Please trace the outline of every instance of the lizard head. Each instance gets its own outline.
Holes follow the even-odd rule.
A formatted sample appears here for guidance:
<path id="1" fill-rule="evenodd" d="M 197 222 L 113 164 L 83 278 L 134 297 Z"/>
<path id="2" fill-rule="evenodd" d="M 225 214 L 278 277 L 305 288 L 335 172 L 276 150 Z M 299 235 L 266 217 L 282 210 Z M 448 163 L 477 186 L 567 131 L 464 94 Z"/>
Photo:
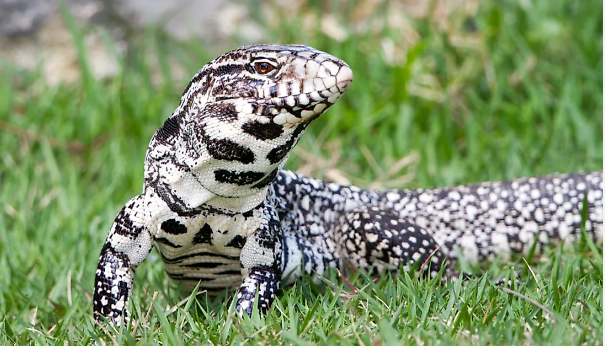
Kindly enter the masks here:
<path id="1" fill-rule="evenodd" d="M 308 123 L 318 117 L 337 101 L 350 85 L 353 79 L 352 71 L 345 62 L 328 54 L 304 45 L 256 45 L 242 47 L 227 53 L 213 60 L 195 75 L 183 95 L 179 109 L 188 109 L 193 106 L 201 109 L 205 107 L 226 108 L 222 113 L 230 113 L 233 119 L 235 115 L 253 123 L 266 124 L 270 127 L 281 126 L 292 128 L 302 123 Z"/>
<path id="2" fill-rule="evenodd" d="M 345 62 L 328 54 L 303 45 L 255 45 L 242 47 L 220 56 L 203 67 L 193 78 L 185 90 L 179 106 L 155 137 L 160 141 L 172 141 L 168 138 L 180 138 L 179 161 L 186 166 L 203 188 L 218 197 L 232 200 L 222 204 L 225 208 L 242 210 L 232 199 L 256 195 L 255 201 L 261 199 L 285 162 L 290 151 L 296 144 L 307 126 L 337 101 L 350 85 L 353 79 L 352 71 Z"/>
<path id="3" fill-rule="evenodd" d="M 231 99 L 242 113 L 263 117 L 255 120 L 261 123 L 294 127 L 302 123 L 307 123 L 315 119 L 334 103 L 347 90 L 353 79 L 352 71 L 346 63 L 332 56 L 309 47 L 300 45 L 282 46 L 261 45 L 241 48 L 217 59 L 217 70 L 232 63 L 234 57 L 242 62 L 236 74 L 224 74 L 214 79 L 214 86 L 207 100 L 217 101 Z"/>

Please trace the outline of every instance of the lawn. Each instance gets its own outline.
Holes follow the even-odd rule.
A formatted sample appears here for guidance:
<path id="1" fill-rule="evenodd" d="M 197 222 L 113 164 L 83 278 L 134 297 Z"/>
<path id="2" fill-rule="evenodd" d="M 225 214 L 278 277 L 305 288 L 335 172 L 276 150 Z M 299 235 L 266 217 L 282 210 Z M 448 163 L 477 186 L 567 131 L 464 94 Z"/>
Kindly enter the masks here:
<path id="1" fill-rule="evenodd" d="M 174 41 L 152 27 L 136 38 L 128 55 L 119 58 L 121 68 L 117 76 L 101 80 L 92 77 L 85 51 L 80 52 L 81 81 L 70 85 L 50 85 L 39 73 L 2 65 L 0 83 L 0 344 L 165 344 L 342 344 L 385 345 L 408 344 L 603 344 L 603 246 L 589 241 L 569 248 L 556 247 L 537 257 L 488 264 L 473 270 L 489 274 L 454 284 L 418 279 L 413 275 L 387 276 L 375 281 L 357 272 L 342 279 L 335 272 L 319 285 L 303 279 L 281 294 L 268 315 L 237 319 L 230 293 L 213 300 L 201 293 L 195 297 L 181 292 L 167 277 L 156 252 L 138 269 L 131 306 L 133 325 L 106 334 L 93 327 L 91 293 L 99 253 L 113 219 L 125 202 L 140 192 L 143 181 L 143 160 L 149 139 L 176 106 L 189 78 L 206 62 L 224 51 L 192 41 Z M 337 104 L 309 128 L 286 167 L 321 178 L 350 182 L 365 187 L 392 188 L 436 187 L 559 172 L 602 170 L 603 157 L 603 4 L 596 0 L 569 1 L 555 0 L 513 1 L 482 2 L 476 14 L 438 14 L 416 19 L 401 17 L 400 9 L 381 4 L 373 8 L 340 10 L 338 2 L 308 2 L 296 14 L 280 13 L 278 22 L 267 20 L 254 10 L 265 29 L 265 43 L 304 43 L 348 61 L 356 76 L 353 85 Z M 515 268 L 525 273 L 508 288 L 496 286 L 488 277 L 509 277 Z M 222 45 L 232 49 L 246 42 L 236 37 Z M 73 31 L 74 45 L 81 47 L 82 35 Z"/>

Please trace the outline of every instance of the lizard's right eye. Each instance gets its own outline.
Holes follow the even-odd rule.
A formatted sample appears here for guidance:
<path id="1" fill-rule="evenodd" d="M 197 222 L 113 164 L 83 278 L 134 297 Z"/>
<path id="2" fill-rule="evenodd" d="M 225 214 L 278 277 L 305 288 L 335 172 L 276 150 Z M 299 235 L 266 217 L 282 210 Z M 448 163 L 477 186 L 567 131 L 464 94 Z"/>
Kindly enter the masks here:
<path id="1" fill-rule="evenodd" d="M 275 70 L 275 66 L 265 61 L 262 61 L 254 63 L 254 67 L 257 73 L 262 74 L 267 74 L 274 70 Z"/>

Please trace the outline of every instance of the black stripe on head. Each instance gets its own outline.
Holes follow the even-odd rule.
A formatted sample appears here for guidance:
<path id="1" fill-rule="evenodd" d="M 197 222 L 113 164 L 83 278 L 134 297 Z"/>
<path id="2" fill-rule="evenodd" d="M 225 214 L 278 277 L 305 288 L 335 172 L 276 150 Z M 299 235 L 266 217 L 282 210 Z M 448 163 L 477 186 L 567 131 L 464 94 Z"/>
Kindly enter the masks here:
<path id="1" fill-rule="evenodd" d="M 278 174 L 279 170 L 280 169 L 276 168 L 269 174 L 264 178 L 252 187 L 253 188 L 261 189 L 266 187 L 267 186 L 272 183 L 272 182 Z"/>
<path id="2" fill-rule="evenodd" d="M 223 84 L 219 83 L 220 84 L 215 85 L 212 90 L 211 93 L 216 99 L 217 100 L 221 100 L 226 99 L 229 97 L 225 96 L 225 88 Z"/>
<path id="3" fill-rule="evenodd" d="M 283 132 L 283 126 L 273 123 L 263 123 L 256 121 L 245 123 L 242 127 L 243 132 L 248 134 L 260 140 L 271 140 L 279 137 Z"/>
<path id="4" fill-rule="evenodd" d="M 240 63 L 234 63 L 230 64 L 226 64 L 218 66 L 215 70 L 215 76 L 233 75 L 237 75 L 243 71 L 243 65 Z"/>
<path id="5" fill-rule="evenodd" d="M 235 122 L 238 118 L 238 114 L 236 110 L 234 105 L 230 103 L 214 103 L 206 106 L 204 114 L 212 117 L 217 118 L 222 121 L 229 122 Z"/>
<path id="6" fill-rule="evenodd" d="M 161 228 L 164 232 L 175 235 L 183 234 L 187 233 L 187 227 L 178 221 L 174 219 L 170 219 L 165 221 L 161 224 Z"/>
<path id="7" fill-rule="evenodd" d="M 212 139 L 206 135 L 205 140 L 206 147 L 209 153 L 214 159 L 232 161 L 238 161 L 244 164 L 248 164 L 254 162 L 255 158 L 254 152 L 250 149 L 228 139 Z"/>
<path id="8" fill-rule="evenodd" d="M 218 182 L 225 183 L 233 184 L 241 186 L 251 184 L 263 178 L 265 173 L 259 172 L 249 171 L 243 172 L 231 171 L 223 169 L 219 169 L 214 171 L 215 178 Z"/>
<path id="9" fill-rule="evenodd" d="M 305 124 L 300 124 L 294 131 L 292 135 L 288 141 L 284 144 L 273 149 L 267 154 L 267 159 L 273 164 L 277 163 L 283 160 L 296 143 L 299 136 L 305 128 Z"/>

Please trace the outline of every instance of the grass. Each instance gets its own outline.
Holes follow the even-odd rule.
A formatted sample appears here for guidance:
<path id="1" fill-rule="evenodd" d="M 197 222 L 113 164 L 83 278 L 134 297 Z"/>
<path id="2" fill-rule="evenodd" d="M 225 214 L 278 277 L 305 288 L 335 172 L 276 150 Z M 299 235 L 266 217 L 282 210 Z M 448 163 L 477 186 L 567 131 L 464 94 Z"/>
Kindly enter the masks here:
<path id="1" fill-rule="evenodd" d="M 380 344 L 603 344 L 603 246 L 590 243 L 566 249 L 556 246 L 539 259 L 491 264 L 483 268 L 493 277 L 510 276 L 513 267 L 527 272 L 507 290 L 494 285 L 485 277 L 445 285 L 407 275 L 382 277 L 377 283 L 358 273 L 347 278 L 356 291 L 334 273 L 319 285 L 302 279 L 281 295 L 268 315 L 236 319 L 230 293 L 213 301 L 204 295 L 186 297 L 169 281 L 155 252 L 138 270 L 131 308 L 136 324 L 107 335 L 94 328 L 91 316 L 91 292 L 98 255 L 114 216 L 128 199 L 139 193 L 143 179 L 143 159 L 149 138 L 176 106 L 189 77 L 206 62 L 222 52 L 195 42 L 175 42 L 151 28 L 135 40 L 130 54 L 120 58 L 121 70 L 116 77 L 100 81 L 91 75 L 79 31 L 73 29 L 74 43 L 80 50 L 82 81 L 74 85 L 49 85 L 39 73 L 22 71 L 7 65 L 1 67 L 0 92 L 0 344 L 20 344 L 204 344 Z M 440 16 L 403 21 L 392 18 L 399 10 L 380 5 L 363 15 L 353 7 L 340 11 L 336 2 L 306 2 L 296 15 L 282 13 L 278 24 L 260 17 L 267 42 L 304 43 L 345 59 L 355 71 L 355 82 L 339 103 L 309 129 L 288 163 L 288 168 L 305 170 L 317 177 L 333 177 L 335 172 L 360 186 L 403 187 L 432 187 L 560 172 L 602 169 L 603 152 L 602 1 L 539 0 L 531 2 L 516 1 L 482 2 L 477 14 Z M 320 29 L 325 16 L 332 16 L 346 34 L 337 41 Z M 418 158 L 400 172 L 388 172 L 412 152 Z M 244 42 L 236 37 L 226 44 L 232 48 Z M 188 72 L 178 78 L 176 65 Z"/>

